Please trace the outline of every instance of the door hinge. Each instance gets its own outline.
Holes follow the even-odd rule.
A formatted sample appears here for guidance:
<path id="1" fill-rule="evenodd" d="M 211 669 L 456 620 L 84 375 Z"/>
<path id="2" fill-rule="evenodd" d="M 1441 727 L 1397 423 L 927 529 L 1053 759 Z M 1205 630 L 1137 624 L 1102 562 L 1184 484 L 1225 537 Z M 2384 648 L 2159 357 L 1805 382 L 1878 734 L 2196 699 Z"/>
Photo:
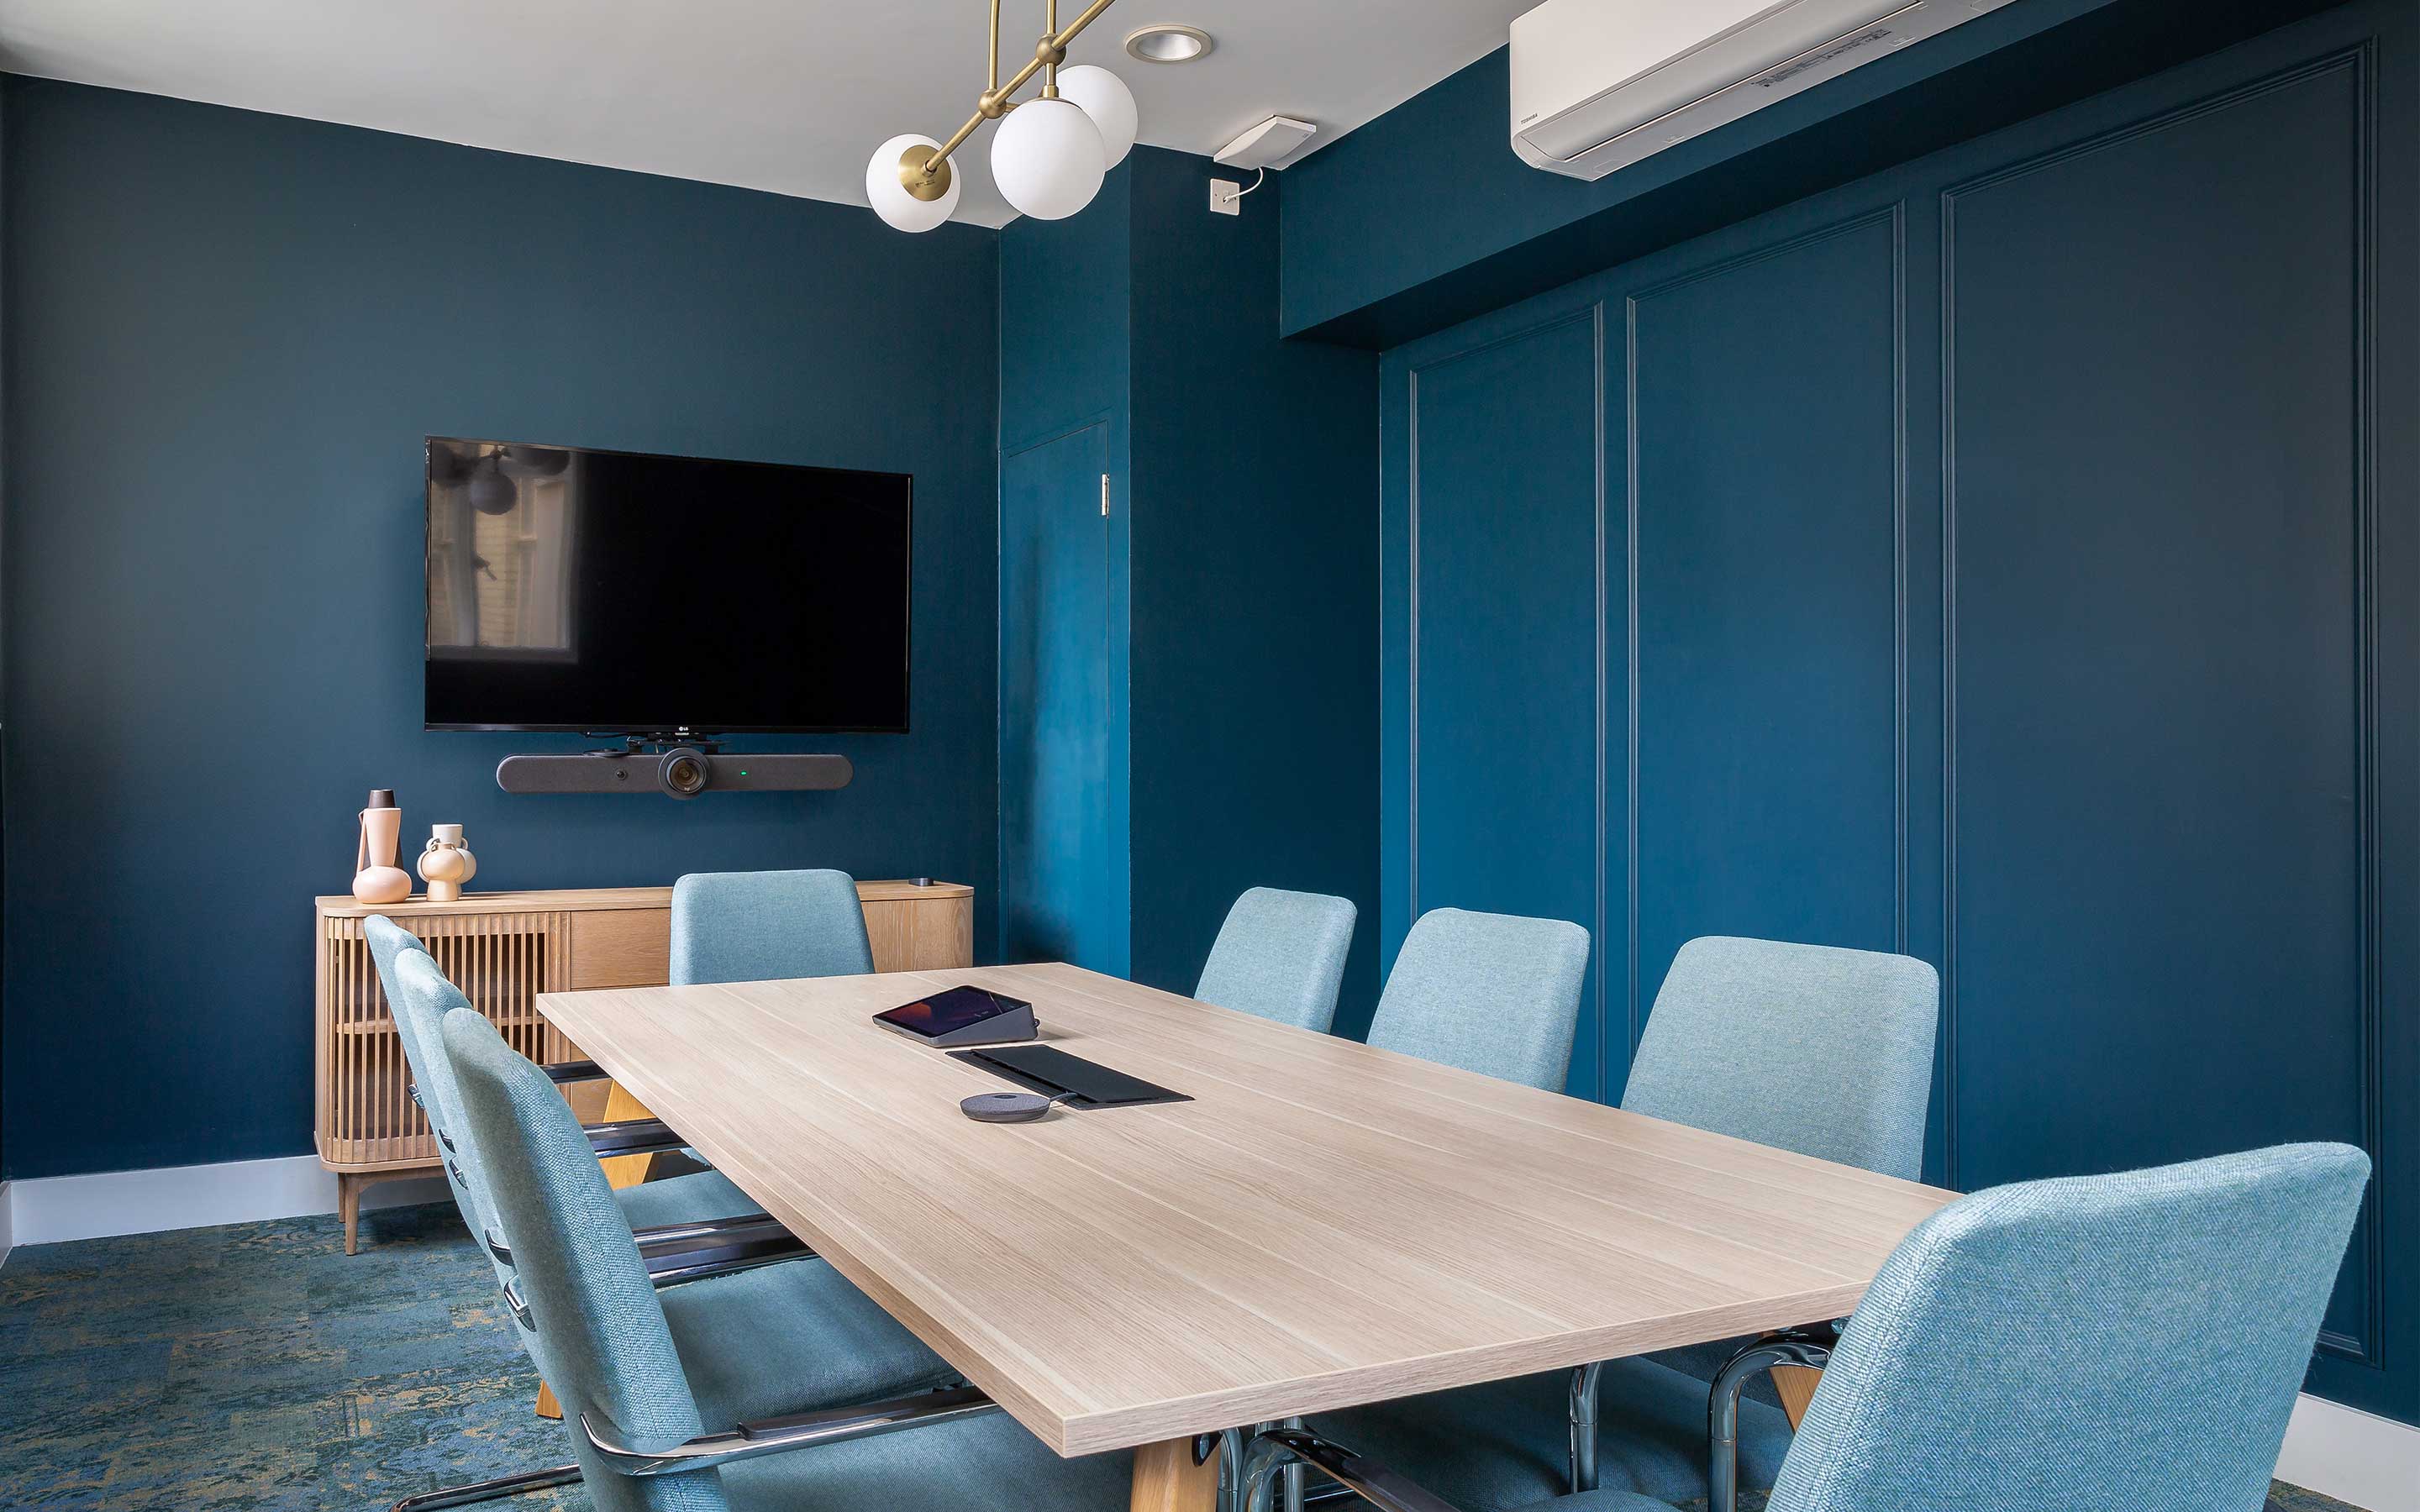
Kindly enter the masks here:
<path id="1" fill-rule="evenodd" d="M 1100 513 L 1103 517 L 1109 517 L 1110 511 L 1110 476 L 1107 472 L 1100 475 Z"/>

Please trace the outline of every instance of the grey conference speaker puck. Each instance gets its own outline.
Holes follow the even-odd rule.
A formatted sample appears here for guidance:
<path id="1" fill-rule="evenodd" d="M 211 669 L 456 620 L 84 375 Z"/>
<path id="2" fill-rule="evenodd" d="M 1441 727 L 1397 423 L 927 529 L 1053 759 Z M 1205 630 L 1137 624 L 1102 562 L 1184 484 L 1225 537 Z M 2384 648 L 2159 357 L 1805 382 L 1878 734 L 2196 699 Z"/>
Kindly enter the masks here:
<path id="1" fill-rule="evenodd" d="M 1032 1121 L 1042 1118 L 1060 1098 L 1022 1092 L 992 1092 L 969 1097 L 960 1102 L 961 1112 L 975 1121 L 1001 1123 Z"/>

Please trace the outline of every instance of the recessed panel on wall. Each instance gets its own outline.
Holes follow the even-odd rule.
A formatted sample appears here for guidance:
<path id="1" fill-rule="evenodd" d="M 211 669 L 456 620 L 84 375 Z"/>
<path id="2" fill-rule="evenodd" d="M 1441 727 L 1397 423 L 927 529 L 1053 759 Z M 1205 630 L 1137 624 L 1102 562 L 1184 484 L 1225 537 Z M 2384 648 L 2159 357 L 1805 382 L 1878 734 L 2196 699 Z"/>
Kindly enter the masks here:
<path id="1" fill-rule="evenodd" d="M 1002 951 L 1009 961 L 1059 960 L 1123 976 L 1128 967 L 1126 842 L 1110 800 L 1112 709 L 1108 523 L 1101 510 L 1102 477 L 1109 470 L 1106 423 L 1003 456 L 1001 486 L 1001 836 Z"/>
<path id="2" fill-rule="evenodd" d="M 1563 918 L 1588 927 L 1604 955 L 1597 878 L 1603 819 L 1599 800 L 1600 495 L 1596 409 L 1598 345 L 1593 315 L 1587 313 L 1414 370 L 1409 544 L 1412 558 L 1408 885 L 1415 912 L 1444 906 Z M 1592 968 L 1569 1086 L 1578 1095 L 1597 1095 L 1598 971 Z"/>
<path id="3" fill-rule="evenodd" d="M 1945 198 L 1951 669 L 1952 1176 L 1962 1187 L 2184 1159 L 2287 1140 L 2366 1140 L 2377 933 L 2366 862 L 2377 818 L 2364 747 L 2373 712 L 2365 692 L 2364 100 L 2356 54 L 1950 191 Z M 2366 1219 L 2322 1338 L 2340 1353 L 2367 1349 Z"/>
<path id="4" fill-rule="evenodd" d="M 1899 517 L 1900 508 L 1897 219 L 1887 211 L 1780 245 L 1754 247 L 1700 270 L 1632 297 L 1629 306 L 1635 692 L 1635 1032 L 1681 944 L 1699 934 L 1738 934 L 1884 950 L 1899 948 Z"/>

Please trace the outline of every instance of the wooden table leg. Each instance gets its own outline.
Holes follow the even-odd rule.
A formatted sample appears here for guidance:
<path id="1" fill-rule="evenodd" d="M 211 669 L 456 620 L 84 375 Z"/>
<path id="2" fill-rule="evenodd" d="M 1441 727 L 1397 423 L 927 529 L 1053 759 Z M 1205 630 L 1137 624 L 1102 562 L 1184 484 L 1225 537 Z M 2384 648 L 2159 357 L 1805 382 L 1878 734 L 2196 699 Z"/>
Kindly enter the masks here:
<path id="1" fill-rule="evenodd" d="M 656 1155 L 647 1153 L 604 1159 L 600 1163 L 610 1185 L 616 1190 L 644 1183 L 649 1177 Z M 651 1119 L 655 1116 L 637 1099 L 616 1083 L 609 1083 L 603 1116 L 604 1122 L 615 1122 Z"/>
<path id="2" fill-rule="evenodd" d="M 640 1184 L 648 1179 L 655 1156 L 651 1153 L 610 1158 L 599 1161 L 611 1187 L 620 1189 Z M 653 1116 L 636 1098 L 615 1083 L 609 1083 L 602 1116 L 605 1122 L 649 1119 Z M 564 1413 L 551 1389 L 542 1382 L 535 1405 L 535 1415 L 559 1421 Z"/>
<path id="3" fill-rule="evenodd" d="M 1798 1365 L 1774 1365 L 1770 1371 L 1777 1394 L 1793 1432 L 1799 1427 L 1823 1372 L 1816 1367 Z"/>
<path id="4" fill-rule="evenodd" d="M 1216 1512 L 1218 1477 L 1218 1452 L 1200 1464 L 1195 1463 L 1193 1439 L 1186 1438 L 1146 1445 L 1136 1451 L 1130 1504 L 1131 1512 Z"/>

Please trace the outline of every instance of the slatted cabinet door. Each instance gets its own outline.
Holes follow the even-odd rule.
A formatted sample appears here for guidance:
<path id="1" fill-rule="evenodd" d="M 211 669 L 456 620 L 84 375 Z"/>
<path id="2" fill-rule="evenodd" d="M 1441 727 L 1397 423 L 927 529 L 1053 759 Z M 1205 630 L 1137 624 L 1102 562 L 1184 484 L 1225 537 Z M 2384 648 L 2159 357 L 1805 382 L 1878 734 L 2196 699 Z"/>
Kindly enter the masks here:
<path id="1" fill-rule="evenodd" d="M 358 917 L 321 918 L 320 1154 L 329 1165 L 363 1171 L 431 1165 L 439 1157 L 426 1117 L 411 1100 L 401 1043 Z M 415 916 L 410 925 L 440 967 L 517 1050 L 540 1062 L 570 1057 L 569 1042 L 536 1011 L 536 995 L 569 986 L 566 971 L 571 915 L 563 911 Z"/>

